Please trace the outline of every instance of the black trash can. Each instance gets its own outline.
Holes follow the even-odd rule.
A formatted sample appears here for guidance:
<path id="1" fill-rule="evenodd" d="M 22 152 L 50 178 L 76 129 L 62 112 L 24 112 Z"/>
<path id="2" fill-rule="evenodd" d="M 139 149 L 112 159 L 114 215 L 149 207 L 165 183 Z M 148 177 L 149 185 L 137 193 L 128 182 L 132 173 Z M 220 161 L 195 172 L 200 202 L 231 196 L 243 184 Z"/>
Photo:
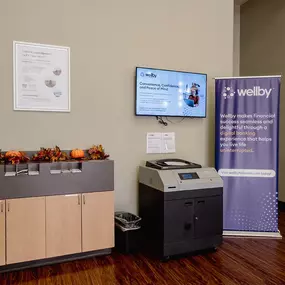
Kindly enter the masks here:
<path id="1" fill-rule="evenodd" d="M 115 247 L 119 252 L 126 253 L 126 254 L 138 252 L 140 248 L 140 226 L 139 222 L 141 221 L 141 218 L 133 214 L 126 212 L 116 212 L 115 215 Z"/>

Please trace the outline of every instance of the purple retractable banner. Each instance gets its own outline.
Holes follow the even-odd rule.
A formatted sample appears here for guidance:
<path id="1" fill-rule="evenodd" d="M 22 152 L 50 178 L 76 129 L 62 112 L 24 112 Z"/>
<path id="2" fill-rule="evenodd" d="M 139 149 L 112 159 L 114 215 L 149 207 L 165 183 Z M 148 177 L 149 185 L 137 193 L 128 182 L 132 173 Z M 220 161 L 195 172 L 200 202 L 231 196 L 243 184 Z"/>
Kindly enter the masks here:
<path id="1" fill-rule="evenodd" d="M 281 76 L 275 76 L 264 77 L 218 78 L 215 82 L 216 110 L 216 140 L 215 144 L 216 158 L 216 168 L 224 183 L 224 231 L 278 232 L 278 162 L 280 86 Z"/>

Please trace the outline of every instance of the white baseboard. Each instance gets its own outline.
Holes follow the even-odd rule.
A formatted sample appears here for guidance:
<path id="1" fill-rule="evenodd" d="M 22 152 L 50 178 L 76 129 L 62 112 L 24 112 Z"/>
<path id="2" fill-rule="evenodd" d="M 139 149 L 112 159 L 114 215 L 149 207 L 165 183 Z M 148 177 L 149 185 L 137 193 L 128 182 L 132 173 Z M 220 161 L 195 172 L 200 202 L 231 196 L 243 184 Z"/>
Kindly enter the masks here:
<path id="1" fill-rule="evenodd" d="M 241 231 L 223 231 L 223 236 L 226 237 L 240 237 L 257 238 L 273 238 L 282 239 L 282 235 L 281 235 L 280 231 L 276 232 L 259 232 Z"/>

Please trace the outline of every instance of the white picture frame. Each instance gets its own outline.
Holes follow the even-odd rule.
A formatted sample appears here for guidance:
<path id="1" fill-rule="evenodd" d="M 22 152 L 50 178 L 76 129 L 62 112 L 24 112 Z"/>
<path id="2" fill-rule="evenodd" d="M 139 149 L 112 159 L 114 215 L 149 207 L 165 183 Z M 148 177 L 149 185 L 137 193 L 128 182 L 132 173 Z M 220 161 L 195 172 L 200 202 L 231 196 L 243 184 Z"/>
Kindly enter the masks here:
<path id="1" fill-rule="evenodd" d="M 71 112 L 70 73 L 70 48 L 68 47 L 24 42 L 14 41 L 13 44 L 13 105 L 14 111 L 30 111 L 53 112 Z"/>

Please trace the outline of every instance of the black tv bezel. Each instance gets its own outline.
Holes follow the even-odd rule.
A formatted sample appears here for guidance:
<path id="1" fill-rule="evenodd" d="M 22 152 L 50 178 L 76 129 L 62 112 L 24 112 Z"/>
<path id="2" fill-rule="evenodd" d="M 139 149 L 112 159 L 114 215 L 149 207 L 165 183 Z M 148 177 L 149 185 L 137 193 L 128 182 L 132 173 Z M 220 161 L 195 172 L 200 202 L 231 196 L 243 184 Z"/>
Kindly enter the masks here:
<path id="1" fill-rule="evenodd" d="M 208 85 L 208 75 L 205 73 L 191 72 L 187 71 L 175 70 L 164 69 L 151 67 L 142 67 L 138 66 L 136 67 L 135 82 L 135 116 L 140 117 L 170 117 L 175 118 L 173 117 L 182 118 L 198 118 L 203 119 L 207 118 L 207 113 Z M 164 116 L 158 115 L 138 114 L 137 113 L 137 79 L 138 69 L 144 69 L 153 70 L 164 71 L 180 73 L 186 73 L 200 75 L 205 75 L 206 77 L 206 87 L 205 106 L 205 116 L 188 116 L 168 115 Z"/>

